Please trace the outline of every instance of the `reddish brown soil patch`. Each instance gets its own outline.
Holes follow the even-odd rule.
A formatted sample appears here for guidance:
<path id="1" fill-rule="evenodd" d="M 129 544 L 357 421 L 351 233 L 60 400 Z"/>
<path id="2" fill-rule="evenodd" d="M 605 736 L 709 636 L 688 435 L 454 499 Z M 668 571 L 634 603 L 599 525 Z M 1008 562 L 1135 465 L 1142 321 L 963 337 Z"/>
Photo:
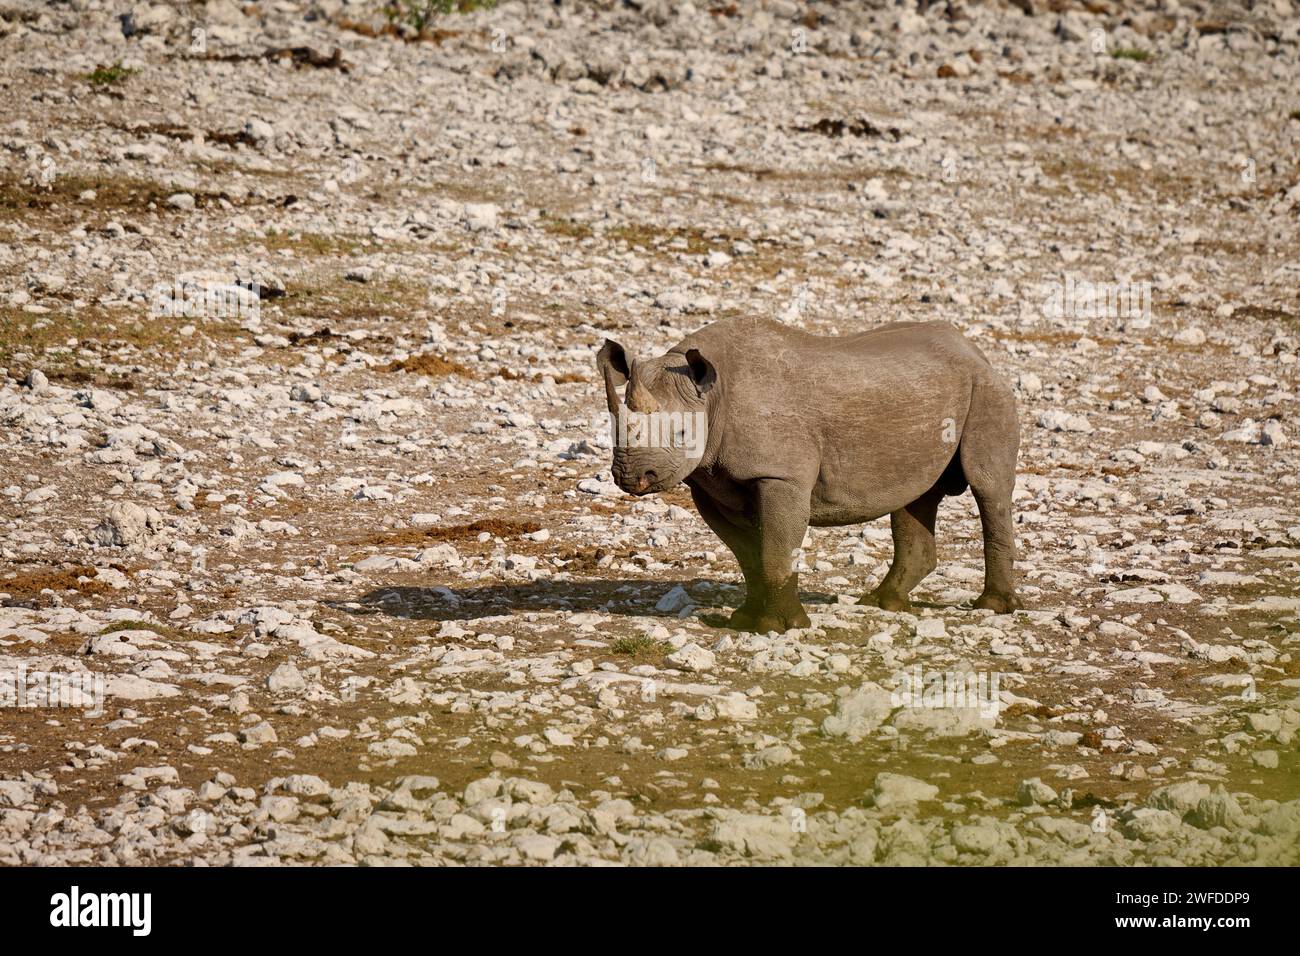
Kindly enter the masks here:
<path id="1" fill-rule="evenodd" d="M 380 367 L 381 372 L 403 372 L 440 377 L 455 375 L 466 378 L 474 378 L 473 373 L 463 365 L 433 353 L 422 353 L 403 360 L 397 360 Z"/>
<path id="2" fill-rule="evenodd" d="M 391 37 L 408 43 L 423 42 L 430 42 L 437 46 L 447 39 L 461 36 L 463 31 L 448 29 L 425 29 L 418 31 L 411 30 L 407 31 L 392 23 L 376 25 L 344 17 L 334 21 L 339 28 L 370 38 Z"/>
<path id="3" fill-rule="evenodd" d="M 0 591 L 9 593 L 14 601 L 25 601 L 36 597 L 44 590 L 51 590 L 56 592 L 75 591 L 85 595 L 101 594 L 113 590 L 108 584 L 97 579 L 97 571 L 94 567 L 77 565 L 60 570 L 43 570 L 18 574 L 11 578 L 0 578 Z M 83 577 L 91 580 L 82 581 Z"/>
<path id="4" fill-rule="evenodd" d="M 330 55 L 326 55 L 306 46 L 278 47 L 269 48 L 259 54 L 209 54 L 201 58 L 210 61 L 235 63 L 256 60 L 291 60 L 296 67 L 306 66 L 337 69 L 345 73 L 350 72 L 351 64 L 344 60 L 340 49 L 335 47 Z"/>
<path id="5" fill-rule="evenodd" d="M 571 572 L 585 572 L 594 573 L 600 570 L 599 562 L 610 553 L 606 549 L 596 546 L 583 546 L 575 548 L 561 550 L 556 556 L 566 562 L 565 570 Z"/>
<path id="6" fill-rule="evenodd" d="M 541 383 L 547 377 L 545 373 L 537 372 L 529 376 L 501 367 L 496 374 L 507 381 L 525 380 L 535 383 Z M 590 380 L 576 373 L 558 373 L 550 376 L 556 384 L 585 383 Z"/>
<path id="7" fill-rule="evenodd" d="M 529 520 L 519 521 L 492 518 L 479 520 L 463 525 L 406 529 L 373 535 L 363 540 L 361 544 L 391 546 L 421 546 L 429 543 L 471 539 L 485 532 L 497 537 L 513 537 L 538 531 L 542 526 L 537 522 Z"/>
<path id="8" fill-rule="evenodd" d="M 1300 322 L 1300 318 L 1281 310 L 1261 306 L 1249 305 L 1236 308 L 1232 314 L 1232 319 L 1252 319 L 1269 322 Z"/>
<path id="9" fill-rule="evenodd" d="M 135 389 L 135 381 L 130 377 L 91 371 L 79 367 L 62 371 L 57 369 L 47 373 L 51 380 L 75 386 L 89 385 L 104 388 L 112 388 L 129 391 Z"/>
<path id="10" fill-rule="evenodd" d="M 342 338 L 339 334 L 334 332 L 328 327 L 324 327 L 311 332 L 304 332 L 294 331 L 289 333 L 288 338 L 290 345 L 295 346 L 304 343 L 317 343 Z"/>

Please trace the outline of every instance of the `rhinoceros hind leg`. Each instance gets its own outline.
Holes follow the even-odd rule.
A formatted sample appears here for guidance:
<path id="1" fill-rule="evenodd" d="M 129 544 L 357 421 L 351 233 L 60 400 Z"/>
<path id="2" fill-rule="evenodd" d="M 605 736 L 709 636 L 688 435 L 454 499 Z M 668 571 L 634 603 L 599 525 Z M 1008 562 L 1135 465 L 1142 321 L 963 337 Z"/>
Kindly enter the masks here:
<path id="1" fill-rule="evenodd" d="M 979 510 L 984 541 L 985 579 L 983 591 L 975 602 L 975 607 L 1006 613 L 1022 606 L 1014 588 L 1013 567 L 1015 556 L 1012 505 L 1019 436 L 1018 422 L 1013 393 L 999 378 L 977 384 L 971 412 L 961 439 L 960 454 L 962 467 Z"/>
<path id="2" fill-rule="evenodd" d="M 875 589 L 863 597 L 863 602 L 891 611 L 905 611 L 911 608 L 908 596 L 915 586 L 935 568 L 937 559 L 934 531 L 938 505 L 946 492 L 940 483 L 920 498 L 901 509 L 891 513 L 891 527 L 894 546 L 893 560 L 885 577 Z"/>

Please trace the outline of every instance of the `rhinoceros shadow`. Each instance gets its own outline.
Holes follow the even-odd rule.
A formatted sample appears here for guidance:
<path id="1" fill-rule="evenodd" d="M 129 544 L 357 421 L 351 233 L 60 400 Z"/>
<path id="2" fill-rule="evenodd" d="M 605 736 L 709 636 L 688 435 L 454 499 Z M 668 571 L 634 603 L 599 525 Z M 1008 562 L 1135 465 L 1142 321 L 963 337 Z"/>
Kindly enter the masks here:
<path id="1" fill-rule="evenodd" d="M 435 586 L 392 586 L 375 588 L 353 600 L 326 602 L 332 607 L 354 614 L 384 614 L 403 618 L 440 621 L 473 619 L 532 611 L 563 611 L 677 618 L 677 612 L 657 610 L 656 603 L 676 585 L 685 589 L 699 608 L 707 610 L 698 619 L 713 626 L 724 625 L 730 610 L 743 602 L 744 590 L 740 584 L 698 578 L 667 580 L 542 580 L 525 583 L 459 587 Z M 808 603 L 830 603 L 831 596 L 805 592 L 800 595 Z"/>

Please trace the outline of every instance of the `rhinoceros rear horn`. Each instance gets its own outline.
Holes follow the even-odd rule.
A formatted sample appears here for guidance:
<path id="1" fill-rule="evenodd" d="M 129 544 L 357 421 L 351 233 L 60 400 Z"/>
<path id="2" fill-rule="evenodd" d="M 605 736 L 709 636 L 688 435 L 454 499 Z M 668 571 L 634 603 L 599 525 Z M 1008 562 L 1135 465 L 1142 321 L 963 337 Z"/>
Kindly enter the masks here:
<path id="1" fill-rule="evenodd" d="M 686 353 L 686 359 L 689 366 L 691 375 L 700 394 L 705 394 L 712 388 L 717 379 L 717 374 L 714 365 L 696 349 L 689 349 Z"/>
<path id="2" fill-rule="evenodd" d="M 597 356 L 597 365 L 604 381 L 608 408 L 611 414 L 616 414 L 620 401 L 616 390 L 628 381 L 630 370 L 626 352 L 620 344 L 607 338 Z"/>

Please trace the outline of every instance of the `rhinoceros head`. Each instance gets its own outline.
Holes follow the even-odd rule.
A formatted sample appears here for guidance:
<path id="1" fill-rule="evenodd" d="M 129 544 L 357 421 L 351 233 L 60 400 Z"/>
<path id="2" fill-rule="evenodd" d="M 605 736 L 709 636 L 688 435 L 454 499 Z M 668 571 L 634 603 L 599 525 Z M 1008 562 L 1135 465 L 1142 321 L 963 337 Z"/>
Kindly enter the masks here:
<path id="1" fill-rule="evenodd" d="M 607 339 L 597 356 L 597 364 L 603 378 L 607 404 L 612 421 L 614 444 L 612 472 L 615 482 L 627 493 L 642 495 L 667 490 L 686 478 L 699 464 L 705 452 L 708 431 L 707 396 L 718 380 L 714 366 L 695 349 L 637 361 L 631 360 L 622 345 Z M 620 399 L 618 389 L 627 386 L 624 398 Z"/>

